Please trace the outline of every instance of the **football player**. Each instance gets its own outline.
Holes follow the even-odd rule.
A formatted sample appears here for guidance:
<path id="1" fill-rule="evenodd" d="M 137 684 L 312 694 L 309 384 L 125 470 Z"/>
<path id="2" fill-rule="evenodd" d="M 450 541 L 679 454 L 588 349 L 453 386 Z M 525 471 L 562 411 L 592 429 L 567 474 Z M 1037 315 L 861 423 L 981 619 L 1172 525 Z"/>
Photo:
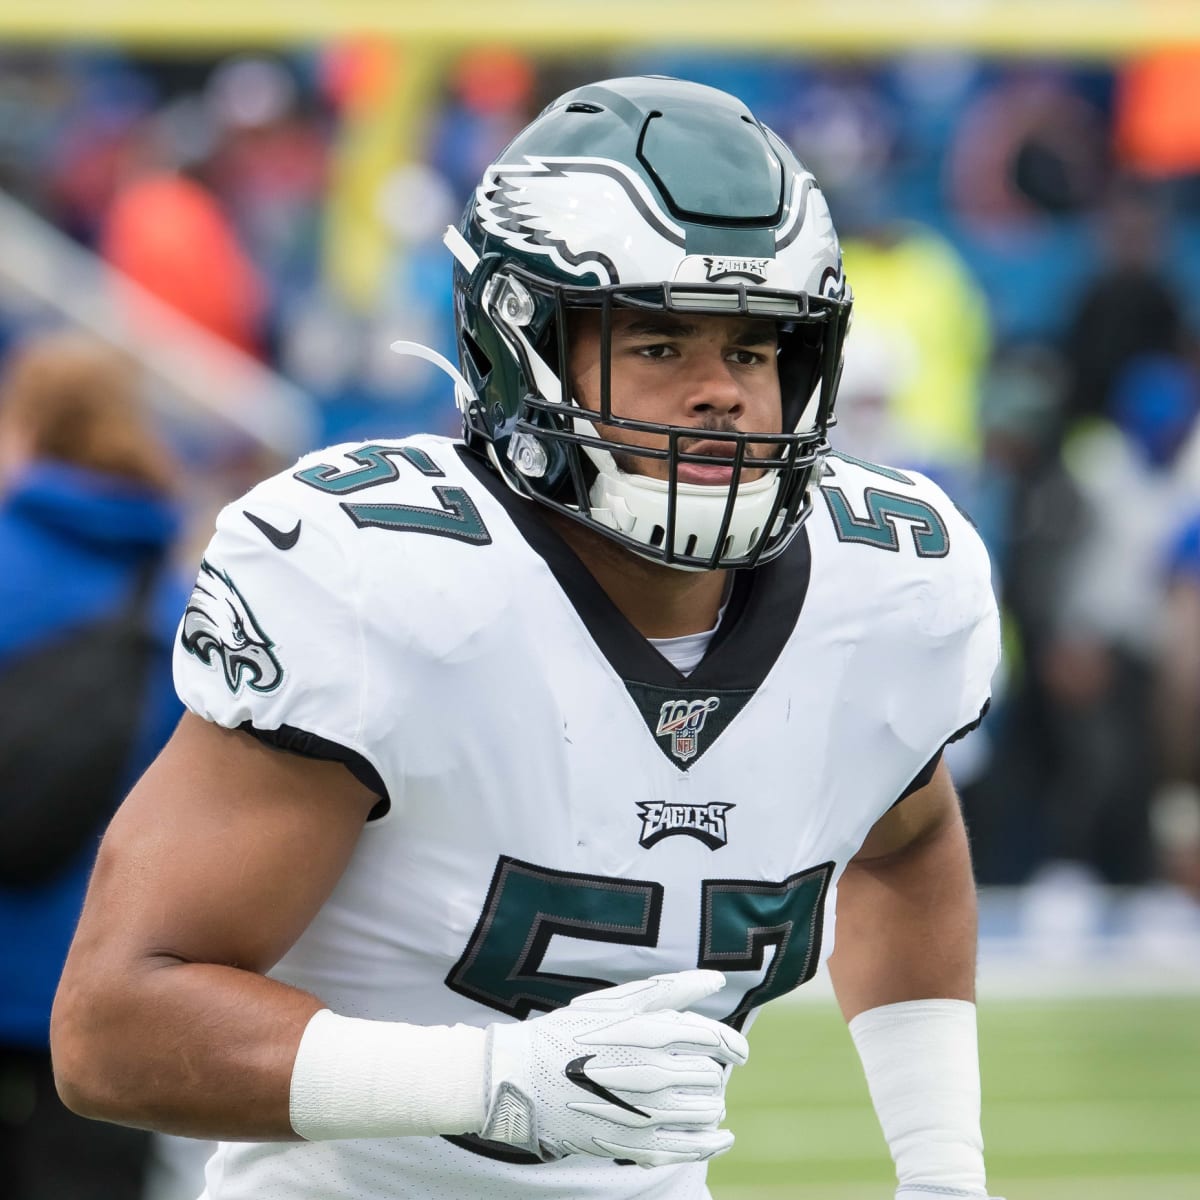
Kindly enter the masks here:
<path id="1" fill-rule="evenodd" d="M 933 484 L 914 473 L 837 457 L 827 443 L 851 301 L 829 212 L 811 173 L 733 96 L 670 78 L 627 78 L 584 86 L 556 100 L 489 167 L 447 245 L 453 256 L 460 367 L 450 366 L 465 437 L 388 439 L 322 450 L 255 488 L 221 513 L 177 638 L 176 680 L 190 713 L 109 828 L 56 1005 L 53 1048 L 62 1096 L 80 1113 L 222 1142 L 206 1169 L 208 1198 L 706 1197 L 706 1160 L 729 1149 L 723 1089 L 758 1009 L 809 980 L 838 942 L 829 964 L 897 1170 L 901 1197 L 985 1196 L 973 983 L 977 915 L 966 838 L 941 749 L 981 718 L 997 658 L 998 630 L 985 553 L 973 529 Z"/>

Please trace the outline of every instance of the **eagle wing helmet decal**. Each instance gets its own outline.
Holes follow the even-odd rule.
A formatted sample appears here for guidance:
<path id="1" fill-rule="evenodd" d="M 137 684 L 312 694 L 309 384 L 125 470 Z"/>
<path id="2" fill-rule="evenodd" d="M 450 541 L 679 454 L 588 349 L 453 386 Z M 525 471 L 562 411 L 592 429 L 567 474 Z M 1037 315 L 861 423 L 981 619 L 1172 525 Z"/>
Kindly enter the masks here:
<path id="1" fill-rule="evenodd" d="M 266 693 L 274 691 L 283 680 L 283 670 L 273 651 L 273 643 L 260 627 L 246 602 L 228 575 L 205 560 L 201 564 L 200 574 L 184 613 L 180 636 L 183 647 L 207 666 L 222 669 L 227 686 L 236 695 L 244 684 L 255 692 Z"/>
<path id="2" fill-rule="evenodd" d="M 488 169 L 476 194 L 476 212 L 484 231 L 519 251 L 548 257 L 559 270 L 578 279 L 593 274 L 603 286 L 621 282 L 618 264 L 636 255 L 650 277 L 671 278 L 676 263 L 684 253 L 685 231 L 665 214 L 642 178 L 618 161 L 593 158 L 547 158 L 528 156 L 523 163 L 496 163 Z M 582 188 L 593 200 L 583 208 L 577 202 Z M 640 231 L 634 247 L 630 245 L 630 230 Z"/>
<path id="3" fill-rule="evenodd" d="M 496 163 L 487 170 L 476 194 L 476 215 L 484 232 L 525 254 L 545 256 L 562 274 L 578 279 L 593 275 L 601 285 L 675 279 L 682 259 L 687 258 L 686 231 L 667 214 L 643 178 L 620 161 L 599 158 L 526 156 L 523 162 Z M 813 177 L 806 172 L 793 184 L 783 221 L 775 233 L 776 255 L 787 257 L 810 215 L 829 220 L 824 213 L 809 214 Z M 589 205 L 579 205 L 580 193 L 590 196 Z"/>

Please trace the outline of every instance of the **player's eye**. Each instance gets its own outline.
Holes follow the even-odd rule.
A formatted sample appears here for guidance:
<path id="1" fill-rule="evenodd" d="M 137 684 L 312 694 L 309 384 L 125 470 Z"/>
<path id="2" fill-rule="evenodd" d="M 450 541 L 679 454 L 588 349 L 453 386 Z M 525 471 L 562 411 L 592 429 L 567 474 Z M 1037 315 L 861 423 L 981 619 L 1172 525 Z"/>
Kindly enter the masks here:
<path id="1" fill-rule="evenodd" d="M 748 366 L 757 365 L 768 361 L 768 355 L 764 352 L 757 351 L 743 348 L 739 348 L 731 352 L 727 357 L 737 365 Z"/>
<path id="2" fill-rule="evenodd" d="M 634 352 L 639 356 L 654 359 L 663 359 L 674 356 L 678 353 L 674 347 L 666 343 L 645 344 L 634 347 Z"/>

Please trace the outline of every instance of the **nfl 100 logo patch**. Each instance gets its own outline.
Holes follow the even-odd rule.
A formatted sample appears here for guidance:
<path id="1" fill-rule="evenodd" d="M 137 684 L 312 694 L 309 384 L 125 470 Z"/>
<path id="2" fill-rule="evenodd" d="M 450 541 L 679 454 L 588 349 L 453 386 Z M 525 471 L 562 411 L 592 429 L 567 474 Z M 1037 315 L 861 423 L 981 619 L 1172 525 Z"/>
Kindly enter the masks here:
<path id="1" fill-rule="evenodd" d="M 702 700 L 672 699 L 662 703 L 655 732 L 657 737 L 670 737 L 671 754 L 682 763 L 698 754 L 701 733 L 709 713 L 717 709 L 720 703 L 719 698 L 711 696 Z"/>

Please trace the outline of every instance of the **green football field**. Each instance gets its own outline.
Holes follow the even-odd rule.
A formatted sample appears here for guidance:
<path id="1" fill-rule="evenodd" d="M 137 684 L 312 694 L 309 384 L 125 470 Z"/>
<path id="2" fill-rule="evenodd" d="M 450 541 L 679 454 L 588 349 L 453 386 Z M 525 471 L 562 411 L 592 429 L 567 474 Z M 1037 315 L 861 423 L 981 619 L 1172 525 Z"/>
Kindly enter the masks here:
<path id="1" fill-rule="evenodd" d="M 984 1093 L 984 1130 L 992 1195 L 1018 1200 L 1200 1200 L 1200 997 L 1178 998 L 994 1001 L 980 1007 L 980 1035 Z M 891 1200 L 895 1180 L 849 1035 L 832 1003 L 773 1005 L 753 1028 L 751 1062 L 733 1073 L 728 1094 L 728 1124 L 738 1136 L 735 1149 L 712 1165 L 709 1182 L 716 1200 Z"/>

